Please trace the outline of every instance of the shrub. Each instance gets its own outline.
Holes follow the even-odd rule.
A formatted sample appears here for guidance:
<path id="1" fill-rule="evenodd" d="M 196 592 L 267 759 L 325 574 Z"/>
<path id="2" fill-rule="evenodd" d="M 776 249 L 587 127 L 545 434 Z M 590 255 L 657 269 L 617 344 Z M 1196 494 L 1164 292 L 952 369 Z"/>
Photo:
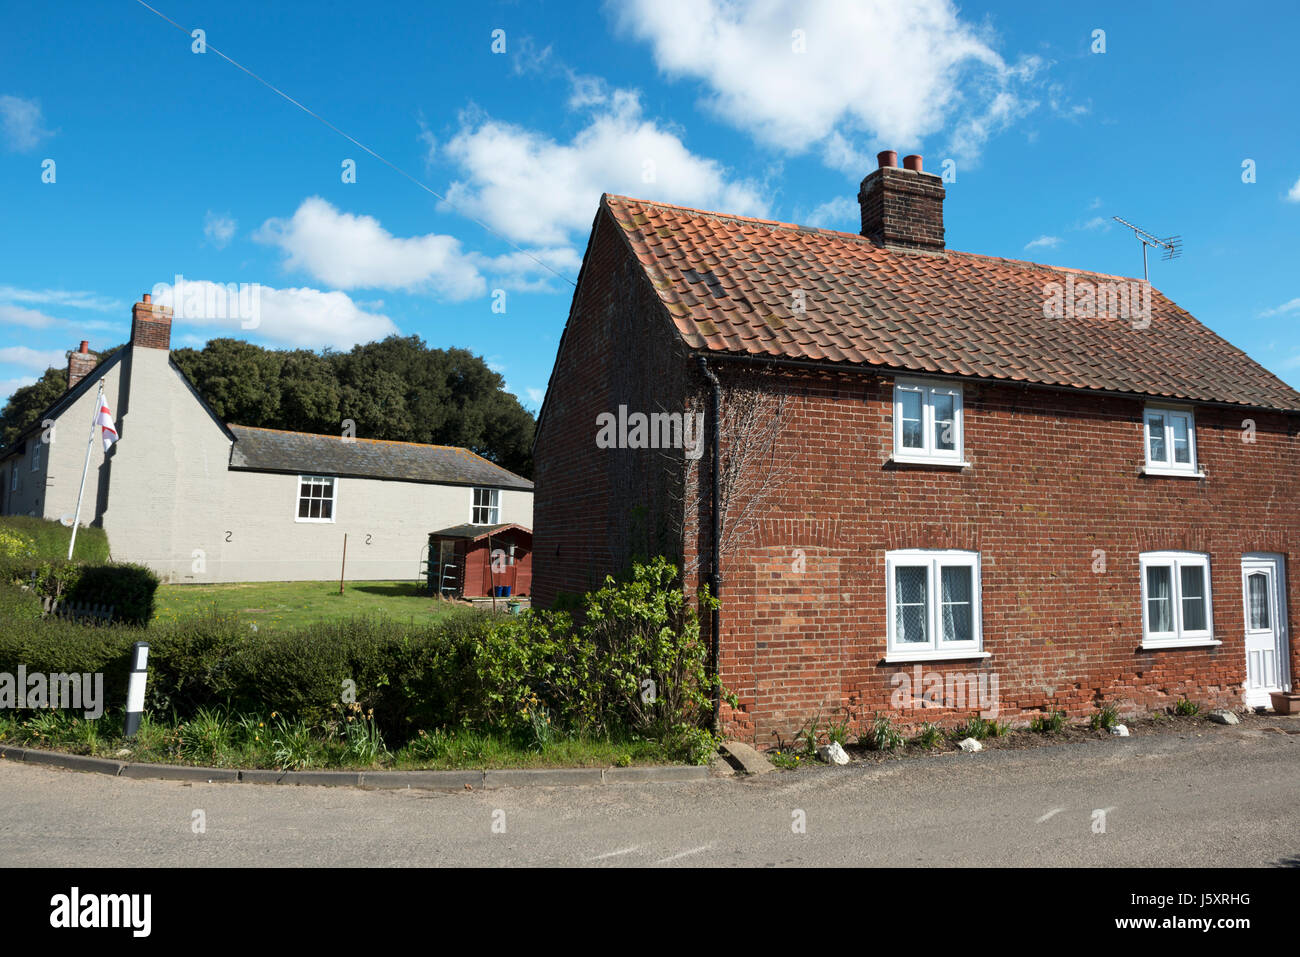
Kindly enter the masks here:
<path id="1" fill-rule="evenodd" d="M 1063 730 L 1066 725 L 1066 714 L 1062 711 L 1053 711 L 1045 716 L 1035 717 L 1030 723 L 1030 730 L 1037 733 L 1050 734 L 1058 733 Z"/>
<path id="2" fill-rule="evenodd" d="M 944 735 L 942 729 L 931 722 L 925 722 L 917 734 L 911 741 L 917 747 L 927 750 L 931 750 L 938 746 L 943 741 Z"/>
<path id="3" fill-rule="evenodd" d="M 0 558 L 7 559 L 13 559 L 32 558 L 36 556 L 36 550 L 34 540 L 29 536 L 15 530 L 9 529 L 0 524 Z"/>
<path id="4" fill-rule="evenodd" d="M 59 558 L 51 559 L 28 556 L 29 557 L 0 558 L 0 583 L 22 585 L 29 588 L 40 597 L 62 597 L 75 585 L 82 573 L 82 565 Z"/>
<path id="5" fill-rule="evenodd" d="M 1200 706 L 1183 696 L 1174 707 L 1174 714 L 1181 716 L 1196 716 L 1200 711 Z"/>
<path id="6" fill-rule="evenodd" d="M 1091 716 L 1090 723 L 1091 728 L 1095 730 L 1110 730 L 1119 722 L 1118 707 L 1112 703 L 1100 708 Z"/>
<path id="7" fill-rule="evenodd" d="M 981 741 L 990 736 L 998 737 L 999 729 L 995 722 L 984 719 L 978 716 L 973 716 L 953 731 L 953 738 L 958 739 L 974 738 Z"/>
<path id="8" fill-rule="evenodd" d="M 869 729 L 864 737 L 864 741 L 867 747 L 872 750 L 888 752 L 902 748 L 906 741 L 901 733 L 894 725 L 890 718 L 877 712 Z"/>
<path id="9" fill-rule="evenodd" d="M 84 566 L 77 577 L 67 588 L 67 600 L 90 605 L 112 605 L 114 609 L 114 620 L 140 626 L 148 625 L 154 614 L 154 597 L 160 580 L 153 571 L 142 565 L 125 563 Z"/>
<path id="10" fill-rule="evenodd" d="M 13 585 L 0 583 L 0 622 L 9 621 L 30 621 L 40 619 L 42 612 L 42 602 L 35 592 Z"/>
<path id="11" fill-rule="evenodd" d="M 809 722 L 801 727 L 796 736 L 796 741 L 802 741 L 802 751 L 809 756 L 816 754 L 819 739 L 820 713 L 812 718 Z"/>
<path id="12" fill-rule="evenodd" d="M 835 743 L 843 747 L 848 744 L 851 724 L 851 716 L 847 710 L 840 722 L 827 721 L 826 730 L 827 743 Z"/>

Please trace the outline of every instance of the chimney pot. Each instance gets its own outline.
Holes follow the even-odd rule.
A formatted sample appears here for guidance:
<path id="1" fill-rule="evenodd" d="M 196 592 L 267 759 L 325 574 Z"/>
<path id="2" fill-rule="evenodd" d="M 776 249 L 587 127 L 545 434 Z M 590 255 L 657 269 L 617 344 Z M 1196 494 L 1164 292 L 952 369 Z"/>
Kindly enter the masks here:
<path id="1" fill-rule="evenodd" d="M 89 344 L 87 340 L 82 340 L 79 347 L 78 352 L 83 355 L 87 354 L 89 351 Z"/>
<path id="2" fill-rule="evenodd" d="M 903 163 L 905 169 L 917 172 L 923 171 L 923 165 L 922 156 L 918 154 L 913 154 L 904 157 Z"/>
<path id="3" fill-rule="evenodd" d="M 142 299 L 143 303 L 147 304 L 151 303 L 151 293 L 144 293 Z"/>
<path id="4" fill-rule="evenodd" d="M 896 150 L 885 150 L 878 153 L 877 158 L 879 168 L 896 167 L 898 156 Z"/>

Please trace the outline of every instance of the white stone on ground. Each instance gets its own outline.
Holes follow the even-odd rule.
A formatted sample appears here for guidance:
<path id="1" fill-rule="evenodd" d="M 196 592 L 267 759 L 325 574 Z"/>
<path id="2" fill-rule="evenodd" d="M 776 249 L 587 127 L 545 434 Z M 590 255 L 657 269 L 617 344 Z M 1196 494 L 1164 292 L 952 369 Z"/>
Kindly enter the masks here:
<path id="1" fill-rule="evenodd" d="M 820 746 L 817 751 L 819 758 L 823 761 L 829 764 L 842 765 L 849 763 L 849 757 L 840 744 L 835 741 L 827 745 Z"/>

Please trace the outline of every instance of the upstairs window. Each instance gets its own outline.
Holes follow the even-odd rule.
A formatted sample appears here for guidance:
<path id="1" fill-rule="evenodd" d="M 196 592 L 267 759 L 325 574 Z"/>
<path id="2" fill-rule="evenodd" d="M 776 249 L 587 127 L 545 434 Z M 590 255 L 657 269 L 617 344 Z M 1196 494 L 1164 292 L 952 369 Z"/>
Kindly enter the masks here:
<path id="1" fill-rule="evenodd" d="M 979 554 L 975 552 L 947 551 L 900 550 L 886 553 L 888 633 L 889 657 L 930 657 L 937 658 L 965 656 L 981 652 L 981 630 Z"/>
<path id="2" fill-rule="evenodd" d="M 297 516 L 296 520 L 300 522 L 334 522 L 336 483 L 334 477 L 304 475 L 299 477 L 299 490 Z"/>
<path id="3" fill-rule="evenodd" d="M 33 444 L 31 462 L 31 472 L 39 471 L 41 467 L 41 459 L 42 445 L 39 443 Z"/>
<path id="4" fill-rule="evenodd" d="M 10 473 L 10 491 L 18 491 L 19 487 L 19 476 L 18 463 L 15 461 Z"/>
<path id="5" fill-rule="evenodd" d="M 1192 411 L 1147 407 L 1144 414 L 1144 434 L 1146 449 L 1146 471 L 1156 474 L 1197 474 L 1194 419 Z"/>
<path id="6" fill-rule="evenodd" d="M 471 523 L 477 525 L 492 525 L 499 524 L 499 499 L 500 493 L 499 489 L 475 488 L 473 492 L 473 501 Z"/>
<path id="7" fill-rule="evenodd" d="M 894 460 L 902 462 L 948 464 L 963 464 L 962 390 L 960 386 L 940 385 L 908 380 L 897 380 L 894 387 Z"/>
<path id="8" fill-rule="evenodd" d="M 1174 645 L 1192 643 L 1208 643 L 1213 641 L 1212 611 L 1208 554 L 1188 552 L 1151 552 L 1140 555 L 1143 609 L 1143 646 Z"/>

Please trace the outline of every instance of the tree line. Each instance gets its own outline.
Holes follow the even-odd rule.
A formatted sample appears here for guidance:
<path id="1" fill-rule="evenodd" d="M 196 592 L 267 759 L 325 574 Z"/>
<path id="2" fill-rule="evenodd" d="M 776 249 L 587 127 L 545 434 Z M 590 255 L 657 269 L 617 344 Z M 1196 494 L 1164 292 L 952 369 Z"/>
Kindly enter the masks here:
<path id="1" fill-rule="evenodd" d="M 354 421 L 356 437 L 464 447 L 522 476 L 532 477 L 531 447 L 536 421 L 513 394 L 506 392 L 504 379 L 469 350 L 430 348 L 418 336 L 394 336 L 358 346 L 347 352 L 269 349 L 233 338 L 212 339 L 201 349 L 173 349 L 172 358 L 222 421 L 236 425 L 342 435 L 345 419 Z M 17 389 L 0 412 L 0 452 L 5 448 L 66 390 L 66 369 L 51 368 L 35 384 Z M 105 350 L 101 362 L 116 350 Z"/>

